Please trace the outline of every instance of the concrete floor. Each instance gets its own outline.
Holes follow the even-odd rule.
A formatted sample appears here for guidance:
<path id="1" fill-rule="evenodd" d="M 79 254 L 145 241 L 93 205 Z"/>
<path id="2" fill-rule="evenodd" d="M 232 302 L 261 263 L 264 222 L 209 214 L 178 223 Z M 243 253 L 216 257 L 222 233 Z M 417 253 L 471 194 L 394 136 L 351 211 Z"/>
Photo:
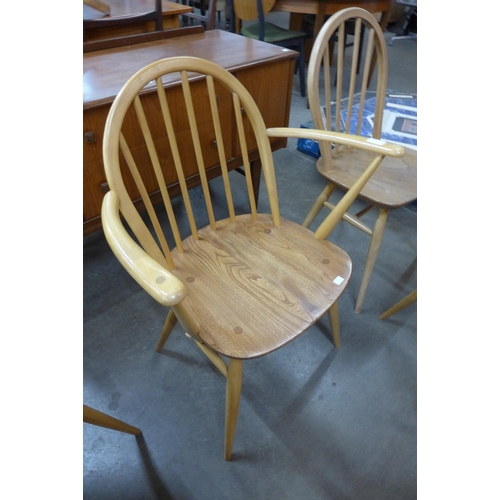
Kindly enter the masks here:
<path id="1" fill-rule="evenodd" d="M 223 461 L 223 439 L 225 400 L 225 380 L 177 326 L 161 354 L 154 349 L 166 313 L 126 273 L 109 249 L 101 231 L 84 238 L 84 372 L 83 403 L 139 427 L 144 434 L 140 438 L 87 424 L 83 424 L 83 491 L 85 500 L 130 499 L 223 500 L 269 499 L 306 500 L 347 499 L 408 499 L 417 497 L 417 307 L 416 303 L 383 322 L 377 316 L 417 286 L 417 206 L 392 211 L 361 314 L 353 314 L 369 237 L 342 222 L 329 238 L 348 252 L 353 260 L 353 277 L 339 304 L 343 347 L 333 348 L 326 317 L 295 341 L 271 355 L 245 363 L 242 396 L 232 462 Z M 300 223 L 324 184 L 315 169 L 315 159 L 296 150 L 296 141 L 290 140 L 287 148 L 274 154 L 282 215 Z M 417 92 L 417 44 L 413 41 L 399 41 L 389 48 L 389 88 L 403 92 Z M 290 126 L 299 126 L 310 119 L 305 98 L 300 97 L 298 75 L 295 76 Z M 219 188 L 217 179 L 213 184 L 214 192 Z M 263 193 L 259 204 L 267 203 Z"/>

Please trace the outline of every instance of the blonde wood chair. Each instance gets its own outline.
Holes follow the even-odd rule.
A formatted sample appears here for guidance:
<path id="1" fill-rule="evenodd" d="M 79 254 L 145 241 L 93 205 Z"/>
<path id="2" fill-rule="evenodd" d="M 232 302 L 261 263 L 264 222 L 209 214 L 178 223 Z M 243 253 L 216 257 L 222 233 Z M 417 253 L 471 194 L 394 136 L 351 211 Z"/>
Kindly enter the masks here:
<path id="1" fill-rule="evenodd" d="M 386 154 L 401 156 L 404 150 L 398 146 L 371 142 L 365 138 L 323 131 L 279 128 L 267 130 L 259 110 L 248 91 L 234 76 L 212 62 L 192 57 L 180 57 L 161 60 L 146 66 L 126 83 L 110 108 L 103 139 L 103 154 L 105 170 L 110 189 L 103 200 L 102 217 L 105 236 L 118 260 L 151 297 L 169 309 L 157 346 L 160 352 L 177 322 L 227 379 L 224 458 L 231 459 L 242 383 L 242 362 L 270 353 L 292 341 L 327 312 L 335 346 L 340 347 L 338 301 L 351 277 L 351 260 L 344 251 L 325 239 Z M 349 145 L 376 153 L 376 157 L 358 181 L 315 233 L 281 216 L 269 137 L 295 137 L 299 136 Z M 259 151 L 271 213 L 258 213 L 253 192 L 248 151 L 250 147 Z M 221 166 L 222 186 L 214 195 L 204 168 L 216 155 Z M 227 168 L 233 150 L 241 151 L 246 177 L 240 176 Z M 189 177 L 199 173 L 204 201 L 192 200 L 192 191 L 188 191 Z M 165 185 L 173 179 L 178 179 L 183 196 L 171 200 Z M 163 199 L 162 204 L 153 206 L 147 194 L 156 182 Z M 146 209 L 139 211 L 133 201 L 141 198 Z"/>
<path id="2" fill-rule="evenodd" d="M 371 13 L 359 8 L 349 8 L 336 13 L 325 23 L 314 44 L 308 68 L 308 99 L 315 129 L 334 130 L 345 130 L 359 135 L 362 120 L 358 120 L 358 116 L 362 116 L 368 87 L 370 70 L 375 60 L 377 64 L 376 97 L 372 137 L 375 142 L 381 137 L 387 82 L 388 61 L 385 40 L 379 24 Z M 366 207 L 355 214 L 345 213 L 344 219 L 370 236 L 370 244 L 355 308 L 356 313 L 360 313 L 381 243 L 389 211 L 409 204 L 415 200 L 417 195 L 417 161 L 416 152 L 407 148 L 404 158 L 387 157 L 359 194 L 359 199 L 365 202 Z M 332 149 L 326 142 L 319 144 L 321 157 L 317 162 L 317 171 L 328 182 L 303 222 L 304 227 L 308 227 L 324 207 L 333 210 L 335 205 L 328 201 L 336 187 L 345 192 L 353 185 L 367 164 L 372 160 L 373 153 L 340 145 Z M 344 56 L 344 46 L 346 23 L 355 23 L 353 56 L 349 67 Z M 357 73 L 359 48 L 363 24 L 367 43 L 359 75 Z M 379 210 L 374 226 L 369 228 L 360 218 L 374 208 Z M 338 31 L 337 52 L 332 55 L 330 51 L 330 39 Z M 345 118 L 342 122 L 340 103 L 346 101 Z M 332 70 L 336 71 L 336 79 L 331 77 Z M 358 110 L 353 106 L 358 103 Z"/>

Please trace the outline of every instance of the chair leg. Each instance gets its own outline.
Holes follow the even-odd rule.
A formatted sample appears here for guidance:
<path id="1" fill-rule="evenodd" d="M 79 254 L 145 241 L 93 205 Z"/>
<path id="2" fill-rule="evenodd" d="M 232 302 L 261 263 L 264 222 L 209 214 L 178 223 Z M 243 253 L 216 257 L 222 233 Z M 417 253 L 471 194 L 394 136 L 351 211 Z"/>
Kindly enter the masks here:
<path id="1" fill-rule="evenodd" d="M 414 303 L 417 299 L 417 290 L 415 289 L 409 294 L 397 303 L 388 309 L 383 313 L 379 317 L 379 319 L 383 320 L 396 313 L 402 309 Z"/>
<path id="2" fill-rule="evenodd" d="M 162 349 L 169 337 L 178 320 L 172 310 L 170 309 L 166 319 L 159 339 L 156 348 L 156 352 L 161 352 Z"/>
<path id="3" fill-rule="evenodd" d="M 226 411 L 225 434 L 225 440 L 224 457 L 227 461 L 231 460 L 232 451 L 236 427 L 239 406 L 242 383 L 242 360 L 230 358 L 229 363 L 226 390 Z"/>
<path id="4" fill-rule="evenodd" d="M 83 404 L 83 422 L 98 426 L 103 427 L 122 432 L 135 435 L 141 435 L 141 430 L 122 421 L 104 413 L 87 406 Z"/>
<path id="5" fill-rule="evenodd" d="M 323 207 L 325 202 L 327 201 L 333 192 L 334 188 L 333 184 L 329 183 L 324 189 L 320 195 L 315 202 L 313 206 L 301 226 L 308 228 L 312 222 L 316 217 L 319 213 Z"/>
<path id="6" fill-rule="evenodd" d="M 341 344 L 340 341 L 339 313 L 338 310 L 338 302 L 336 302 L 329 308 L 328 313 L 329 319 L 332 332 L 333 342 L 334 346 L 339 349 Z"/>
<path id="7" fill-rule="evenodd" d="M 388 209 L 379 208 L 379 212 L 372 234 L 361 284 L 354 313 L 359 314 L 363 303 L 368 285 L 380 247 L 385 227 L 388 214 Z"/>

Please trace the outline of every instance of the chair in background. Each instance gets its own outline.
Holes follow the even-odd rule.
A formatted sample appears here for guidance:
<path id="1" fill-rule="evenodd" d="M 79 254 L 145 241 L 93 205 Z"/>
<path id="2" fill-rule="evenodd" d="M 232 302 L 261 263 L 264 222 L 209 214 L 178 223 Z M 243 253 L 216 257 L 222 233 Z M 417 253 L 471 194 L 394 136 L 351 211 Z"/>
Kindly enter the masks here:
<path id="1" fill-rule="evenodd" d="M 247 22 L 240 30 L 241 35 L 254 39 L 284 47 L 291 48 L 299 52 L 298 68 L 300 81 L 300 86 L 301 96 L 305 98 L 305 69 L 304 40 L 306 36 L 306 32 L 292 30 L 283 28 L 273 23 L 265 21 L 265 17 L 272 9 L 276 0 L 228 0 L 228 4 L 230 11 L 230 23 L 232 32 L 238 31 L 235 25 L 235 18 Z"/>
<path id="2" fill-rule="evenodd" d="M 383 313 L 379 317 L 379 319 L 383 320 L 389 317 L 417 301 L 417 288 L 397 303 L 388 309 Z"/>
<path id="3" fill-rule="evenodd" d="M 207 4 L 209 4 L 209 0 L 189 0 L 189 4 L 194 8 L 199 9 L 202 15 L 205 15 L 207 10 Z M 221 21 L 221 12 L 226 10 L 226 0 L 216 0 L 215 5 L 215 11 L 218 17 L 218 21 Z"/>
<path id="4" fill-rule="evenodd" d="M 150 22 L 155 22 L 155 31 L 159 31 L 163 30 L 162 0 L 155 0 L 155 9 L 147 12 L 133 15 L 112 17 L 105 17 L 97 19 L 83 19 L 83 33 L 84 43 L 86 40 L 86 32 L 92 30 L 100 30 Z"/>
<path id="5" fill-rule="evenodd" d="M 141 435 L 141 430 L 129 424 L 97 410 L 86 405 L 83 405 L 83 422 L 98 426 L 103 427 L 122 432 L 135 435 Z"/>
<path id="6" fill-rule="evenodd" d="M 399 40 L 409 40 L 407 39 L 416 40 L 417 38 L 416 28 L 417 16 L 417 0 L 396 0 L 398 4 L 404 5 L 406 8 L 406 18 L 404 23 L 401 29 L 401 34 L 395 36 L 390 39 L 389 45 L 392 46 L 394 41 Z M 415 27 L 415 31 L 411 31 L 414 25 Z"/>
<path id="7" fill-rule="evenodd" d="M 363 113 L 370 69 L 375 54 L 377 65 L 376 102 L 373 120 L 372 142 L 380 141 L 387 82 L 387 50 L 383 34 L 379 24 L 372 14 L 361 8 L 347 8 L 333 15 L 322 28 L 314 44 L 308 69 L 308 99 L 315 129 L 344 130 L 356 134 L 360 134 Z M 416 152 L 407 148 L 404 158 L 386 158 L 360 193 L 359 198 L 368 205 L 355 215 L 345 213 L 344 219 L 371 236 L 369 248 L 355 310 L 356 314 L 360 312 L 382 239 L 389 210 L 407 205 L 416 199 Z M 335 187 L 345 191 L 351 187 L 373 155 L 364 151 L 336 145 L 332 150 L 327 143 L 319 143 L 321 156 L 317 162 L 317 171 L 327 181 L 327 185 L 314 204 L 303 223 L 304 227 L 309 227 L 324 206 L 331 210 L 336 207 L 328 201 Z M 355 26 L 353 57 L 349 68 L 344 55 L 345 25 L 355 19 Z M 361 74 L 357 75 L 358 58 L 362 23 L 369 34 Z M 378 208 L 378 214 L 373 230 L 359 219 L 373 208 Z M 332 102 L 331 68 L 337 69 L 337 86 L 334 92 L 336 104 Z M 331 36 L 338 32 L 337 54 L 329 54 Z M 341 102 L 347 103 L 342 111 Z"/>
<path id="8" fill-rule="evenodd" d="M 102 208 L 103 230 L 112 251 L 131 276 L 159 303 L 169 309 L 156 349 L 162 349 L 177 322 L 227 379 L 224 459 L 231 458 L 242 383 L 242 362 L 270 353 L 292 341 L 327 312 L 335 346 L 340 347 L 338 301 L 351 276 L 351 260 L 344 251 L 325 239 L 386 155 L 402 155 L 404 150 L 401 146 L 373 144 L 370 139 L 332 132 L 281 128 L 267 130 L 259 110 L 246 88 L 231 74 L 212 62 L 192 57 L 179 57 L 156 61 L 135 74 L 125 85 L 111 107 L 103 136 L 103 161 L 110 190 L 105 196 Z M 270 137 L 300 137 L 360 147 L 373 152 L 376 158 L 315 233 L 280 216 Z M 257 212 L 251 176 L 247 143 L 258 150 L 268 196 L 270 214 Z M 204 166 L 215 162 L 221 165 L 221 187 L 215 194 L 208 182 Z M 233 146 L 242 151 L 245 177 L 227 170 Z M 197 194 L 193 201 L 187 188 L 189 177 L 196 173 L 200 176 L 203 202 Z M 171 201 L 166 184 L 178 179 L 182 196 Z M 163 205 L 154 207 L 148 195 L 154 184 L 162 194 Z M 146 209 L 139 211 L 133 201 L 141 198 Z M 169 85 L 168 96 L 163 85 Z"/>
<path id="9" fill-rule="evenodd" d="M 189 5 L 193 8 L 193 12 L 189 13 L 182 14 L 183 23 L 186 24 L 188 20 L 192 21 L 194 20 L 200 22 L 204 26 L 206 30 L 211 30 L 215 29 L 215 13 L 216 15 L 218 0 L 208 0 L 208 8 L 206 8 L 206 4 L 205 0 L 201 0 L 200 2 L 196 2 L 193 0 L 175 0 L 177 4 L 180 3 Z M 199 13 L 195 12 L 194 9 L 196 6 L 200 11 Z"/>
<path id="10" fill-rule="evenodd" d="M 310 55 L 311 47 L 309 46 L 312 42 L 315 22 L 315 14 L 305 14 L 302 19 L 302 29 L 306 34 L 307 36 L 305 40 L 305 53 Z M 355 32 L 355 26 L 353 20 L 348 20 L 345 25 L 344 44 L 344 48 L 352 47 L 355 42 L 347 43 L 347 36 L 354 36 Z M 361 30 L 359 48 L 357 73 L 359 73 L 362 56 L 362 52 L 364 39 L 364 25 L 362 25 Z M 334 43 L 338 41 L 337 34 L 335 32 L 330 41 L 330 54 L 333 54 L 334 50 Z M 327 19 L 331 16 L 325 16 L 325 23 Z"/>

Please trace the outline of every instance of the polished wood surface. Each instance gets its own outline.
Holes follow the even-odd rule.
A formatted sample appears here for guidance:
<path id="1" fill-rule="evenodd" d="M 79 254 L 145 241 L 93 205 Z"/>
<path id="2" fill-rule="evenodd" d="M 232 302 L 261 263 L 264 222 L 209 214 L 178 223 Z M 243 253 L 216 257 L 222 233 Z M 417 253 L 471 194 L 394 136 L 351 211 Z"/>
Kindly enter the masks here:
<path id="1" fill-rule="evenodd" d="M 102 12 L 108 15 L 110 14 L 110 7 L 109 3 L 104 2 L 100 0 L 83 0 L 84 10 L 85 6 L 90 7 L 95 10 Z"/>
<path id="2" fill-rule="evenodd" d="M 386 93 L 388 61 L 386 44 L 382 30 L 376 19 L 363 9 L 354 7 L 334 14 L 324 25 L 313 47 L 308 70 L 308 98 L 314 125 L 318 128 L 341 130 L 340 104 L 334 107 L 331 103 L 347 102 L 345 113 L 345 129 L 360 131 L 361 121 L 356 119 L 364 113 L 353 110 L 354 98 L 359 96 L 359 108 L 363 110 L 372 63 L 376 57 L 377 69 L 376 100 L 373 122 L 372 140 L 380 140 Z M 404 158 L 390 157 L 385 159 L 359 194 L 359 198 L 369 206 L 357 214 L 344 214 L 345 220 L 371 236 L 367 257 L 356 305 L 355 312 L 360 312 L 381 243 L 389 210 L 409 204 L 417 198 L 417 152 L 407 148 Z M 337 146 L 333 151 L 325 144 L 320 143 L 321 157 L 317 162 L 317 170 L 327 182 L 302 224 L 307 228 L 324 207 L 335 210 L 335 206 L 328 201 L 335 189 L 348 190 L 371 163 L 374 157 L 362 150 Z M 356 18 L 351 66 L 344 64 L 345 22 Z M 365 27 L 367 42 L 359 76 L 357 71 L 362 22 Z M 374 207 L 379 208 L 375 224 L 372 229 L 362 221 L 361 217 Z M 338 31 L 337 51 L 332 55 L 331 46 L 332 35 Z"/>
<path id="3" fill-rule="evenodd" d="M 268 128 L 252 95 L 238 78 L 212 62 L 194 57 L 173 57 L 156 61 L 143 68 L 126 83 L 110 109 L 103 140 L 104 165 L 110 190 L 104 198 L 102 212 L 104 233 L 113 253 L 140 286 L 169 311 L 156 349 L 161 350 L 178 322 L 227 379 L 224 459 L 231 460 L 241 392 L 243 361 L 271 353 L 294 340 L 326 313 L 329 319 L 334 345 L 341 345 L 337 302 L 348 284 L 352 271 L 350 258 L 343 250 L 325 239 L 357 196 L 385 155 L 401 156 L 405 150 L 399 146 L 379 143 L 368 138 L 320 130 Z M 314 233 L 300 225 L 281 217 L 271 143 L 276 137 L 310 138 L 369 151 L 377 157 Z M 250 176 L 250 150 L 257 147 L 268 197 L 267 213 L 259 213 Z M 222 174 L 221 189 L 215 191 L 208 183 L 206 164 L 212 155 L 217 155 Z M 228 151 L 234 148 L 237 141 L 246 176 L 230 175 Z M 156 209 L 149 200 L 147 185 L 153 176 L 160 187 L 163 206 Z M 196 200 L 191 200 L 186 181 L 195 171 L 199 173 L 201 188 Z M 167 185 L 173 175 L 178 179 L 183 199 L 172 200 Z M 134 204 L 136 190 L 145 201 L 146 211 L 139 211 Z M 172 96 L 168 83 L 180 79 L 179 93 Z M 158 116 L 167 135 L 160 139 L 154 135 L 160 126 Z M 132 129 L 127 122 L 131 114 L 138 117 Z M 124 220 L 134 237 L 125 229 Z"/>
<path id="4" fill-rule="evenodd" d="M 136 16 L 147 12 L 151 12 L 155 10 L 155 0 L 131 0 L 127 1 L 119 0 L 109 0 L 106 2 L 110 8 L 110 12 L 109 16 L 102 12 L 93 8 L 88 5 L 83 5 L 83 20 L 109 19 L 124 19 L 130 16 Z M 84 30 L 84 40 L 89 41 L 124 36 L 152 31 L 156 29 L 154 21 L 146 22 L 139 21 L 125 26 L 117 26 L 88 30 Z M 173 2 L 162 0 L 163 24 L 163 29 L 180 28 L 179 15 L 193 11 L 191 7 Z"/>
<path id="5" fill-rule="evenodd" d="M 292 51 L 283 51 L 281 48 L 219 30 L 214 30 L 197 35 L 182 37 L 167 42 L 159 40 L 130 47 L 116 48 L 83 54 L 83 109 L 96 108 L 104 104 L 110 104 L 114 99 L 122 87 L 131 76 L 145 65 L 157 60 L 178 55 L 191 55 L 212 61 L 231 72 L 265 64 L 287 60 L 294 60 L 297 54 Z M 272 82 L 261 81 L 261 94 L 269 92 Z M 172 77 L 167 81 L 174 82 L 176 78 Z"/>
<path id="6" fill-rule="evenodd" d="M 141 43 L 150 42 L 160 40 L 165 40 L 182 36 L 186 36 L 204 33 L 205 30 L 203 26 L 187 26 L 189 27 L 175 28 L 165 30 L 131 35 L 124 37 L 119 37 L 92 41 L 88 42 L 83 42 L 83 53 L 92 52 L 100 50 L 111 49 L 119 47 L 124 47 L 134 45 Z"/>
<path id="7" fill-rule="evenodd" d="M 267 127 L 284 126 L 288 125 L 295 59 L 298 53 L 219 30 L 213 30 L 200 34 L 165 40 L 158 40 L 85 53 L 83 57 L 84 163 L 84 234 L 100 228 L 100 211 L 103 197 L 108 188 L 102 162 L 102 140 L 105 122 L 111 104 L 123 85 L 132 75 L 146 64 L 163 58 L 181 55 L 197 56 L 213 61 L 232 72 L 248 89 L 260 108 Z M 255 190 L 258 197 L 260 164 L 254 138 L 249 140 L 250 160 Z M 236 169 L 243 165 L 239 145 L 235 143 L 234 148 L 227 151 L 229 169 Z M 166 77 L 165 83 L 174 96 L 180 83 L 177 77 Z M 222 174 L 217 162 L 206 169 L 209 178 Z M 286 140 L 277 137 L 272 144 L 273 150 L 286 146 Z M 169 182 L 169 188 L 179 190 L 178 180 L 172 178 Z M 189 187 L 197 185 L 199 178 L 195 175 L 188 180 Z M 226 127 L 231 127 L 229 116 Z"/>
<path id="8" fill-rule="evenodd" d="M 107 0 L 106 3 L 110 8 L 109 17 L 115 17 L 130 16 L 154 10 L 155 8 L 155 0 L 130 0 L 126 1 L 122 0 Z M 162 0 L 162 9 L 164 17 L 168 17 L 177 14 L 181 14 L 187 12 L 191 12 L 192 8 L 182 4 L 165 0 Z M 106 13 L 96 9 L 84 3 L 83 8 L 83 19 L 98 19 L 106 17 Z"/>

